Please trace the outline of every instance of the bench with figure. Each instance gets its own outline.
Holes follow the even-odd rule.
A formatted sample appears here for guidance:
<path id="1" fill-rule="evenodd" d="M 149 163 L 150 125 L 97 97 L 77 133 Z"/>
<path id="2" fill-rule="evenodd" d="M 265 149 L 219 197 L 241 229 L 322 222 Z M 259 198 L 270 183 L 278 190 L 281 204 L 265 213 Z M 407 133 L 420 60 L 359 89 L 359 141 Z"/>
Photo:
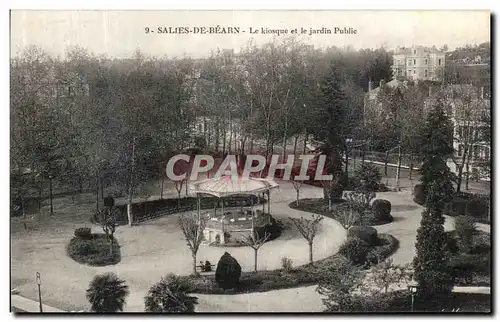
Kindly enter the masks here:
<path id="1" fill-rule="evenodd" d="M 200 271 L 204 273 L 213 272 L 215 267 L 216 266 L 212 264 L 208 261 L 204 261 L 206 262 L 204 264 L 203 261 L 200 261 L 200 265 L 197 265 L 196 267 L 201 270 Z"/>

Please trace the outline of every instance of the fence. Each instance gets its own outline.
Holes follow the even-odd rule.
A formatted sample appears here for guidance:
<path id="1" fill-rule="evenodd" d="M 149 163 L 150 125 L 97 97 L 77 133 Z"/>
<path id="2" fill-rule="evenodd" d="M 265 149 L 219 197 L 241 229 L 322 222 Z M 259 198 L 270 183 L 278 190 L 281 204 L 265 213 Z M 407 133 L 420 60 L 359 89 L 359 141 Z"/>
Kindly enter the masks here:
<path id="1" fill-rule="evenodd" d="M 365 160 L 370 161 L 379 162 L 383 164 L 388 163 L 386 164 L 397 165 L 398 163 L 398 157 L 399 157 L 398 153 L 391 153 L 387 154 L 383 152 L 371 151 L 365 151 Z M 413 156 L 413 158 L 408 155 L 403 154 L 401 160 L 401 166 L 404 168 L 409 168 L 411 164 L 414 169 L 417 169 L 418 163 Z M 350 158 L 362 159 L 363 153 L 361 150 L 352 150 L 350 154 Z"/>

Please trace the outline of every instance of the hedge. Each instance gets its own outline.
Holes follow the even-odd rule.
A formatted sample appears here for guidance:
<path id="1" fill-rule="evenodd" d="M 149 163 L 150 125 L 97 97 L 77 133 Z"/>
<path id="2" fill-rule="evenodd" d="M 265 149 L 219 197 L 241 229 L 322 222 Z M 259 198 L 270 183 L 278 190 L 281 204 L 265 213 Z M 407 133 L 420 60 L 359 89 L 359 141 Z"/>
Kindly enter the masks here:
<path id="1" fill-rule="evenodd" d="M 132 206 L 132 211 L 134 216 L 133 223 L 138 223 L 166 215 L 187 211 L 197 210 L 197 198 L 193 197 L 181 197 L 180 199 L 174 198 L 151 200 L 143 202 L 135 203 Z M 250 197 L 254 206 L 260 204 L 267 202 L 265 200 L 256 196 L 230 196 L 232 197 L 222 199 L 228 205 L 225 207 L 235 207 L 241 205 L 251 205 Z M 219 198 L 213 197 L 204 197 L 200 199 L 200 205 L 201 209 L 214 209 L 219 201 Z M 117 220 L 118 225 L 128 225 L 127 204 L 122 205 L 118 205 L 117 207 L 121 214 Z"/>
<path id="2" fill-rule="evenodd" d="M 265 292 L 273 290 L 291 288 L 316 284 L 326 277 L 325 273 L 327 268 L 335 267 L 348 260 L 339 253 L 338 253 L 313 263 L 295 267 L 290 271 L 281 269 L 253 272 L 242 272 L 239 285 L 234 289 L 228 290 L 224 290 L 217 285 L 214 275 L 186 276 L 181 277 L 186 280 L 190 285 L 189 293 L 212 294 L 235 294 L 259 292 Z M 391 255 L 397 248 L 398 242 L 393 236 L 386 234 L 378 234 L 381 241 L 377 246 L 369 247 L 369 254 Z M 391 252 L 386 249 L 390 246 Z M 382 257 L 381 260 L 386 259 Z"/>

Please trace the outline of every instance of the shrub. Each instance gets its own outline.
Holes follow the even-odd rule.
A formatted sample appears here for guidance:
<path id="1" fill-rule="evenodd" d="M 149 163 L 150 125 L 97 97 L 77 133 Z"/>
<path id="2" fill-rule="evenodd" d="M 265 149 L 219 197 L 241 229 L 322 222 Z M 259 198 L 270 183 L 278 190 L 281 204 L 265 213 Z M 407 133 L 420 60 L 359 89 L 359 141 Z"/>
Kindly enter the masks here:
<path id="1" fill-rule="evenodd" d="M 285 273 L 290 273 L 293 269 L 293 263 L 291 259 L 287 257 L 283 257 L 281 261 L 282 263 L 282 268 Z"/>
<path id="2" fill-rule="evenodd" d="M 379 185 L 378 192 L 387 192 L 391 191 L 384 183 L 380 183 Z"/>
<path id="3" fill-rule="evenodd" d="M 91 232 L 91 228 L 86 227 L 83 227 L 75 229 L 74 234 L 77 237 L 83 239 L 90 239 L 92 236 Z"/>
<path id="4" fill-rule="evenodd" d="M 388 234 L 378 234 L 378 244 L 370 248 L 367 255 L 367 262 L 371 264 L 377 264 L 384 260 L 395 252 L 399 247 L 399 240 L 393 236 Z"/>
<path id="5" fill-rule="evenodd" d="M 110 255 L 110 243 L 105 234 L 92 234 L 90 239 L 84 239 L 77 237 L 71 239 L 67 247 L 67 255 L 78 263 L 85 264 L 92 266 L 103 266 L 116 264 L 121 261 L 120 247 L 116 239 L 113 237 L 112 252 Z"/>
<path id="6" fill-rule="evenodd" d="M 114 198 L 110 195 L 108 195 L 108 196 L 104 198 L 103 203 L 104 201 L 104 206 L 108 208 L 111 208 L 115 206 L 115 202 Z"/>
<path id="7" fill-rule="evenodd" d="M 158 312 L 181 313 L 191 313 L 195 311 L 195 305 L 199 303 L 196 297 L 189 296 L 188 293 L 190 286 L 186 279 L 184 279 L 173 274 L 169 274 L 150 288 L 144 299 L 145 303 L 145 312 Z"/>
<path id="8" fill-rule="evenodd" d="M 472 239 L 476 228 L 475 223 L 472 217 L 462 215 L 455 218 L 455 226 L 456 234 L 458 238 L 458 245 L 461 250 L 465 252 L 469 252 L 472 245 Z"/>
<path id="9" fill-rule="evenodd" d="M 420 205 L 424 205 L 425 201 L 425 197 L 424 188 L 422 184 L 416 184 L 414 187 L 414 192 L 413 190 L 414 197 L 413 199 L 415 203 L 419 204 Z"/>
<path id="10" fill-rule="evenodd" d="M 490 274 L 490 254 L 465 254 L 461 253 L 450 257 L 448 263 L 450 269 L 455 277 L 466 277 L 472 273 L 479 273 Z"/>
<path id="11" fill-rule="evenodd" d="M 106 273 L 104 274 L 95 276 L 90 283 L 89 287 L 86 291 L 86 297 L 91 305 L 91 311 L 96 312 L 108 312 L 106 313 L 123 311 L 125 300 L 129 293 L 129 289 L 124 280 L 119 279 L 114 273 Z"/>
<path id="12" fill-rule="evenodd" d="M 372 209 L 375 215 L 375 220 L 380 221 L 386 221 L 392 219 L 390 214 L 391 212 L 391 205 L 390 201 L 383 199 L 377 199 L 373 202 L 372 207 Z"/>
<path id="13" fill-rule="evenodd" d="M 359 265 L 364 265 L 366 262 L 368 251 L 369 246 L 366 242 L 359 238 L 354 237 L 350 237 L 342 244 L 339 250 L 339 253 L 348 259 L 353 263 Z"/>
<path id="14" fill-rule="evenodd" d="M 489 209 L 488 201 L 483 199 L 484 198 L 474 198 L 467 203 L 466 208 L 466 214 L 475 218 L 487 218 L 488 216 L 488 207 Z"/>
<path id="15" fill-rule="evenodd" d="M 377 243 L 378 240 L 377 235 L 377 231 L 376 229 L 372 227 L 360 226 L 352 226 L 348 231 L 348 237 L 358 238 L 362 240 L 369 245 L 373 245 Z"/>
<path id="16" fill-rule="evenodd" d="M 374 192 L 378 191 L 381 179 L 382 178 L 378 167 L 369 163 L 365 163 L 355 170 L 355 175 L 357 183 L 356 191 L 365 192 Z"/>
<path id="17" fill-rule="evenodd" d="M 225 290 L 234 288 L 238 286 L 241 275 L 241 267 L 234 257 L 233 257 L 226 251 L 221 257 L 217 265 L 215 276 L 217 282 L 220 287 Z"/>
<path id="18" fill-rule="evenodd" d="M 480 231 L 476 231 L 472 238 L 472 245 L 470 251 L 471 254 L 481 254 L 490 253 L 491 251 L 491 235 L 488 233 Z"/>

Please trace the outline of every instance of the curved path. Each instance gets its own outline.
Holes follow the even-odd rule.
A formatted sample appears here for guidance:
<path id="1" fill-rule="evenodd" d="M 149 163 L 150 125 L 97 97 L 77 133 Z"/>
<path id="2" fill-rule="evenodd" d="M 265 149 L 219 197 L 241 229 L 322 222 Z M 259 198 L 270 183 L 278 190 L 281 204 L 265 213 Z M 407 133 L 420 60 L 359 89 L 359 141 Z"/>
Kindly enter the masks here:
<path id="1" fill-rule="evenodd" d="M 134 227 L 123 227 L 118 230 L 117 237 L 122 243 L 122 262 L 114 267 L 100 268 L 82 266 L 70 260 L 64 253 L 64 246 L 67 241 L 68 232 L 64 232 L 64 236 L 53 236 L 49 251 L 42 254 L 36 252 L 43 248 L 48 249 L 47 244 L 32 248 L 32 263 L 28 268 L 18 265 L 12 268 L 13 278 L 31 275 L 38 265 L 53 260 L 69 274 L 61 274 L 60 267 L 43 271 L 45 285 L 41 290 L 49 294 L 48 304 L 68 310 L 86 309 L 88 305 L 83 297 L 84 291 L 90 280 L 97 272 L 114 271 L 132 287 L 125 310 L 129 312 L 144 311 L 143 298 L 149 287 L 169 271 L 184 275 L 190 272 L 191 264 L 190 254 L 182 239 L 175 222 L 175 216 L 161 218 L 150 223 Z M 195 294 L 199 299 L 199 304 L 196 308 L 197 312 L 318 312 L 323 310 L 320 295 L 315 291 L 317 286 L 309 286 L 259 293 L 232 295 L 215 295 Z M 377 197 L 391 201 L 394 222 L 376 227 L 379 232 L 388 233 L 396 237 L 400 242 L 400 247 L 392 257 L 395 263 L 410 263 L 415 254 L 416 233 L 420 223 L 422 207 L 414 203 L 409 192 L 390 193 L 377 193 Z M 286 256 L 292 258 L 295 266 L 307 263 L 307 244 L 301 236 L 288 230 L 282 237 L 263 246 L 259 253 L 259 270 L 280 267 L 281 257 Z M 325 218 L 322 229 L 315 240 L 314 255 L 316 260 L 326 257 L 336 252 L 340 243 L 345 237 L 345 231 L 336 221 Z M 288 203 L 294 200 L 295 191 L 290 183 L 280 183 L 279 192 L 272 195 L 272 213 L 279 217 L 298 217 L 310 214 L 289 208 Z M 237 258 L 244 270 L 250 270 L 254 267 L 252 250 L 248 248 L 227 248 L 232 255 Z M 203 246 L 198 255 L 199 260 L 217 260 L 226 249 Z M 322 196 L 321 188 L 306 186 L 301 191 L 300 198 L 317 198 Z M 36 300 L 36 290 L 33 283 L 29 280 L 29 286 L 19 287 L 22 295 Z M 455 289 L 460 291 L 488 293 L 490 289 L 472 287 Z M 446 217 L 445 230 L 453 229 L 453 218 Z M 489 232 L 490 226 L 479 224 L 477 228 Z M 31 245 L 36 244 L 35 240 L 25 240 Z M 15 246 L 13 241 L 13 256 Z"/>
<path id="2" fill-rule="evenodd" d="M 143 298 L 149 288 L 168 273 L 187 275 L 191 273 L 192 261 L 191 254 L 177 224 L 178 214 L 160 218 L 150 222 L 131 227 L 119 227 L 115 235 L 121 246 L 122 259 L 118 265 L 107 267 L 91 267 L 74 262 L 64 252 L 68 239 L 72 237 L 74 228 L 83 226 L 78 224 L 65 224 L 43 227 L 35 231 L 27 232 L 12 238 L 12 287 L 17 287 L 21 294 L 36 301 L 37 295 L 36 285 L 32 282 L 35 271 L 41 272 L 43 284 L 42 289 L 44 303 L 66 310 L 79 310 L 88 308 L 88 304 L 84 296 L 88 283 L 98 273 L 113 272 L 126 281 L 130 288 L 130 295 L 126 307 L 126 311 L 142 311 L 144 307 Z M 259 270 L 263 270 L 280 268 L 282 256 L 292 258 L 294 266 L 308 263 L 308 244 L 289 222 L 290 227 L 277 239 L 266 244 L 259 250 L 258 263 Z M 346 237 L 346 231 L 335 221 L 326 217 L 315 239 L 314 252 L 314 259 L 319 260 L 334 254 Z M 253 250 L 248 247 L 220 247 L 202 246 L 198 253 L 197 260 L 208 260 L 215 264 L 226 250 L 238 260 L 244 271 L 252 271 L 254 264 Z M 307 217 L 312 214 L 288 208 L 288 203 L 294 200 L 295 191 L 290 183 L 284 183 L 272 197 L 271 212 L 275 218 L 300 217 Z M 304 187 L 301 197 L 319 197 L 322 193 L 321 189 L 314 187 Z M 216 303 L 200 295 L 200 310 L 207 303 Z M 266 296 L 246 295 L 262 301 Z M 92 226 L 93 231 L 101 231 L 100 227 Z"/>

